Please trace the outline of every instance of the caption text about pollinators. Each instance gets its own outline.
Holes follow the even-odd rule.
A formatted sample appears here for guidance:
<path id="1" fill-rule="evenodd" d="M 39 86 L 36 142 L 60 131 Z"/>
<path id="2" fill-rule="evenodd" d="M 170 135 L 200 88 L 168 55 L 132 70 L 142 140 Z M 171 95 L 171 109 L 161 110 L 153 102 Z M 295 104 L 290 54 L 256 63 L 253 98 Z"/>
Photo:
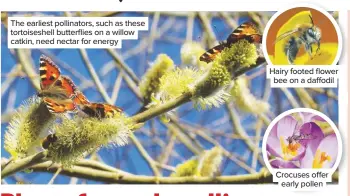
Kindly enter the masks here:
<path id="1" fill-rule="evenodd" d="M 11 48 L 122 48 L 122 40 L 138 39 L 138 31 L 144 31 L 148 30 L 148 17 L 8 17 L 8 47 Z"/>
<path id="2" fill-rule="evenodd" d="M 274 173 L 273 180 L 274 182 L 278 182 L 279 186 L 283 188 L 287 188 L 295 190 L 313 190 L 325 187 L 327 182 L 331 182 L 332 180 L 332 173 L 327 171 L 320 171 L 315 169 L 307 170 L 293 170 L 281 169 Z"/>
<path id="3" fill-rule="evenodd" d="M 304 88 L 312 88 L 316 87 L 323 88 L 337 88 L 337 80 L 339 76 L 339 66 L 334 65 L 332 66 L 318 66 L 314 65 L 304 66 L 273 66 L 269 65 L 267 68 L 267 78 L 270 78 L 271 87 L 276 88 L 284 87 L 297 88 L 299 87 Z"/>

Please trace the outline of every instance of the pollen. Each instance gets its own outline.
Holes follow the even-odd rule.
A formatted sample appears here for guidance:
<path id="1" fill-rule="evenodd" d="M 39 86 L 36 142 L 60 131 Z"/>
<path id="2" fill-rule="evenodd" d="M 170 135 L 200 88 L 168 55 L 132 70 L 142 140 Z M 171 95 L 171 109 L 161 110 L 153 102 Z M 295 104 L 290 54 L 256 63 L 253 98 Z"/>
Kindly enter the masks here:
<path id="1" fill-rule="evenodd" d="M 323 168 L 324 163 L 332 161 L 331 160 L 331 156 L 327 155 L 327 153 L 326 152 L 322 152 L 319 150 L 317 150 L 315 154 L 315 156 L 313 162 L 313 168 Z"/>
<path id="2" fill-rule="evenodd" d="M 286 143 L 284 138 L 282 137 L 281 136 L 280 141 L 281 147 L 283 155 L 283 159 L 286 160 L 290 160 L 294 158 L 294 157 L 298 155 L 298 150 L 301 146 L 301 144 L 296 142 L 291 143 L 287 144 Z"/>

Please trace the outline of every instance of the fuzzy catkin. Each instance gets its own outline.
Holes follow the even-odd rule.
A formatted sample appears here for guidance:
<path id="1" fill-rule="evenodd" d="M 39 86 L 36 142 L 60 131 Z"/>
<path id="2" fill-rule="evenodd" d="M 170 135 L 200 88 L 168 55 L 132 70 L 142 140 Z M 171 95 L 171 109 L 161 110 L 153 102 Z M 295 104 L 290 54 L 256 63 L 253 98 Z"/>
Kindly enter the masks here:
<path id="1" fill-rule="evenodd" d="M 211 66 L 205 62 L 199 60 L 200 56 L 204 54 L 207 51 L 199 44 L 201 43 L 196 42 L 188 41 L 190 42 L 185 42 L 182 46 L 180 51 L 182 64 L 188 65 L 192 65 L 196 66 L 200 69 L 202 70 L 206 70 Z"/>
<path id="2" fill-rule="evenodd" d="M 174 63 L 172 59 L 168 56 L 165 54 L 159 54 L 156 59 L 155 61 L 142 78 L 141 82 L 140 83 L 139 88 L 144 100 L 144 104 L 145 106 L 149 104 L 150 103 L 152 98 L 152 94 L 158 92 L 160 85 L 160 78 L 169 71 L 174 68 Z"/>
<path id="3" fill-rule="evenodd" d="M 220 57 L 213 60 L 218 62 L 217 63 L 224 65 L 230 73 L 234 73 L 237 68 L 240 67 L 249 67 L 256 64 L 256 60 L 257 60 L 259 56 L 255 44 L 250 43 L 246 40 L 244 39 L 232 44 L 229 48 L 225 48 L 221 53 Z"/>
<path id="4" fill-rule="evenodd" d="M 207 177 L 212 177 L 218 172 L 223 159 L 222 152 L 221 148 L 216 147 L 211 148 L 213 149 L 203 151 L 199 156 L 192 157 L 192 158 L 177 166 L 175 170 L 171 175 L 171 177 L 184 177 L 188 176 Z"/>
<path id="5" fill-rule="evenodd" d="M 35 148 L 40 146 L 41 135 L 48 132 L 49 127 L 52 125 L 55 119 L 55 115 L 51 114 L 48 110 L 45 104 L 38 97 L 34 96 L 26 101 L 17 109 L 15 114 L 9 123 L 6 131 L 4 145 L 6 150 L 10 153 L 13 158 L 21 158 L 35 153 Z"/>
<path id="6" fill-rule="evenodd" d="M 270 105 L 266 102 L 262 100 L 256 98 L 250 91 L 248 87 L 248 80 L 245 76 L 241 76 L 235 80 L 234 85 L 231 90 L 231 93 L 233 100 L 238 108 L 246 112 L 255 114 L 264 113 L 268 112 L 270 108 Z"/>
<path id="7" fill-rule="evenodd" d="M 55 134 L 58 138 L 56 142 L 52 143 L 48 149 L 48 156 L 55 162 L 61 163 L 65 166 L 69 166 L 79 159 L 84 157 L 89 153 L 103 146 L 107 146 L 111 144 L 121 146 L 127 144 L 129 135 L 131 134 L 131 130 L 133 126 L 132 122 L 122 113 L 110 118 L 104 118 L 102 119 L 90 117 L 86 118 L 75 117 L 72 119 L 64 119 L 61 124 L 54 127 Z"/>

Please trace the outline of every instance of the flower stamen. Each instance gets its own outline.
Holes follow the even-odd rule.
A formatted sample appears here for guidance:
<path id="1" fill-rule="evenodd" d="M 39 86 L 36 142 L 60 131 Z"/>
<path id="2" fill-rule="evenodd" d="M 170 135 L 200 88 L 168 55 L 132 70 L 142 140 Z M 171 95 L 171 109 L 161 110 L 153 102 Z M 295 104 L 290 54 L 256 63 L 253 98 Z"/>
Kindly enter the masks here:
<path id="1" fill-rule="evenodd" d="M 294 157 L 298 155 L 298 150 L 301 146 L 301 144 L 296 142 L 291 142 L 293 143 L 286 144 L 285 139 L 282 137 L 280 137 L 280 142 L 283 155 L 283 159 L 288 161 L 294 158 Z"/>
<path id="2" fill-rule="evenodd" d="M 331 157 L 325 152 L 321 152 L 320 150 L 317 150 L 313 161 L 313 168 L 323 168 L 323 164 L 327 161 L 331 161 Z"/>

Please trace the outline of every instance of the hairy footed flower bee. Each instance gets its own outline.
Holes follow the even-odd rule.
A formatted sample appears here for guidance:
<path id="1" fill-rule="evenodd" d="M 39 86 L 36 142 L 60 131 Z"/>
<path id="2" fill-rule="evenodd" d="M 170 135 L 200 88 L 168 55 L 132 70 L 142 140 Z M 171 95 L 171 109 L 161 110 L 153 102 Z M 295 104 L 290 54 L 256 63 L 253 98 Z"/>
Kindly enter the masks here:
<path id="1" fill-rule="evenodd" d="M 305 50 L 309 55 L 312 60 L 313 56 L 313 50 L 312 45 L 317 44 L 316 54 L 320 49 L 321 39 L 322 33 L 321 35 L 321 30 L 319 27 L 315 26 L 313 19 L 311 15 L 309 15 L 310 21 L 311 19 L 310 23 L 301 24 L 297 25 L 295 29 L 285 32 L 278 36 L 275 42 L 275 44 L 280 41 L 286 39 L 288 39 L 284 47 L 284 52 L 286 55 L 288 59 L 289 64 L 293 65 L 301 46 L 304 46 Z"/>

